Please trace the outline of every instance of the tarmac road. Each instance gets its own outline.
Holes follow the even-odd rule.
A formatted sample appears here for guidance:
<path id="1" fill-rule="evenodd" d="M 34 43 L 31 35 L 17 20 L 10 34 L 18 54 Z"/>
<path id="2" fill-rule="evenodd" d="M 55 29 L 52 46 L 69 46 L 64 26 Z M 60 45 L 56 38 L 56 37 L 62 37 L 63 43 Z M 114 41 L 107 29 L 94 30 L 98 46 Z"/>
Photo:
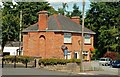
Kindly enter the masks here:
<path id="1" fill-rule="evenodd" d="M 5 68 L 0 68 L 2 77 L 120 77 L 120 74 L 119 76 L 115 73 L 114 73 L 107 71 L 91 71 L 87 72 L 75 73 L 68 73 L 56 71 L 51 71 L 41 68 L 40 69 L 36 68 L 15 68 L 11 67 L 13 68 L 8 67 L 7 69 L 7 67 Z M 104 67 L 106 68 L 104 69 L 108 69 L 109 68 L 109 70 L 114 68 Z M 1 67 L 1 63 L 0 66 Z"/>
<path id="2" fill-rule="evenodd" d="M 107 77 L 120 77 L 118 75 L 114 75 L 102 73 L 104 72 L 102 70 L 100 74 L 100 72 L 96 73 L 98 72 L 85 72 L 81 73 L 83 72 L 79 73 L 74 74 L 76 73 L 69 73 L 54 71 L 50 71 L 45 69 L 31 68 L 4 68 L 3 70 L 2 77 L 104 77 L 102 76 Z"/>
<path id="3" fill-rule="evenodd" d="M 92 75 L 11 75 L 7 76 L 1 76 L 4 77 L 118 77 L 120 76 L 116 76 L 104 75 L 96 75 L 98 76 L 94 75 L 96 76 Z"/>

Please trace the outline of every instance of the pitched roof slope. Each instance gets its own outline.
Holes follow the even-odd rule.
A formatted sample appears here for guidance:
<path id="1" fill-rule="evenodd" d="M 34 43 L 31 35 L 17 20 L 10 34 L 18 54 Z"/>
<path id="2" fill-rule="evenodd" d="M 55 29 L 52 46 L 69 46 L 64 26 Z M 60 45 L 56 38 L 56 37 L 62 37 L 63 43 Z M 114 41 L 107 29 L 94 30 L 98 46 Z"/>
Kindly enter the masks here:
<path id="1" fill-rule="evenodd" d="M 81 33 L 82 29 L 82 26 L 73 21 L 69 18 L 62 15 L 53 15 L 49 17 L 48 22 L 48 29 L 42 31 L 51 31 L 64 32 L 70 32 Z M 38 29 L 38 23 L 37 23 L 33 25 L 32 25 L 27 28 L 22 31 L 24 32 L 36 31 L 40 31 Z M 95 34 L 95 32 L 94 32 L 89 29 L 85 27 L 84 29 L 84 33 Z"/>

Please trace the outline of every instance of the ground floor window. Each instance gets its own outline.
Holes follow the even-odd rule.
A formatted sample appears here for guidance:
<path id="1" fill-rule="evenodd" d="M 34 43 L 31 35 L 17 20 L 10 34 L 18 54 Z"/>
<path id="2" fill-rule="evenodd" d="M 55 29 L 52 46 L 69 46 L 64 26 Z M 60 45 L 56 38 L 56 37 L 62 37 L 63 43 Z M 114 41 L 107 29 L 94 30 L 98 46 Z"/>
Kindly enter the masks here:
<path id="1" fill-rule="evenodd" d="M 82 55 L 83 53 L 83 60 L 88 60 L 88 51 L 83 51 Z"/>
<path id="2" fill-rule="evenodd" d="M 74 58 L 79 59 L 79 52 L 74 52 Z"/>

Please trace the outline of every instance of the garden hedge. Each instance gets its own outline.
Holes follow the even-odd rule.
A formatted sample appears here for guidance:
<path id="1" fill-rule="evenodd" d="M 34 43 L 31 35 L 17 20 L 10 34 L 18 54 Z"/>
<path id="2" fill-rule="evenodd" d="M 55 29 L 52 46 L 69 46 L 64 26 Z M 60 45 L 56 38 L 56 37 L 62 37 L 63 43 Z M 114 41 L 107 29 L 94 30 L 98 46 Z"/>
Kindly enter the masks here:
<path id="1" fill-rule="evenodd" d="M 81 60 L 79 59 L 71 59 L 67 60 L 63 59 L 40 59 L 39 61 L 39 65 L 43 64 L 44 66 L 49 65 L 58 65 L 56 64 L 64 65 L 68 63 L 75 63 L 80 64 Z"/>
<path id="2" fill-rule="evenodd" d="M 14 61 L 19 62 L 26 63 L 27 61 L 27 63 L 31 61 L 31 60 L 35 60 L 34 59 L 33 57 L 25 56 L 5 56 L 4 55 L 3 60 L 7 62 L 12 62 L 13 64 Z M 15 57 L 16 57 L 16 58 L 15 59 Z"/>

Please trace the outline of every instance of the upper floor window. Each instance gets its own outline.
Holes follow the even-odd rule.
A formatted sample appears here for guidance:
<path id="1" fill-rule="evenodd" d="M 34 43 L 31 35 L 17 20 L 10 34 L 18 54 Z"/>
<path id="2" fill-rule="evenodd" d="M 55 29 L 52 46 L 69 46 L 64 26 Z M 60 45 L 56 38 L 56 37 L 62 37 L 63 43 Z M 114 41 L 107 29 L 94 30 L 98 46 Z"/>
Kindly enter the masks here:
<path id="1" fill-rule="evenodd" d="M 72 37 L 71 33 L 64 33 L 64 43 L 72 43 L 72 39 L 71 41 Z"/>
<path id="2" fill-rule="evenodd" d="M 91 38 L 90 34 L 85 34 L 84 39 L 84 43 L 87 44 L 91 44 L 91 42 L 90 38 Z"/>

